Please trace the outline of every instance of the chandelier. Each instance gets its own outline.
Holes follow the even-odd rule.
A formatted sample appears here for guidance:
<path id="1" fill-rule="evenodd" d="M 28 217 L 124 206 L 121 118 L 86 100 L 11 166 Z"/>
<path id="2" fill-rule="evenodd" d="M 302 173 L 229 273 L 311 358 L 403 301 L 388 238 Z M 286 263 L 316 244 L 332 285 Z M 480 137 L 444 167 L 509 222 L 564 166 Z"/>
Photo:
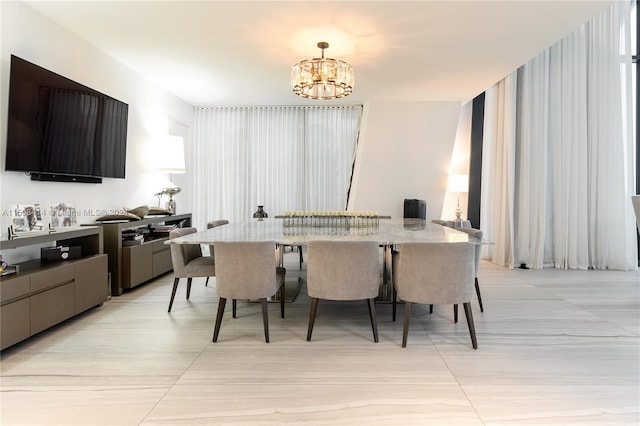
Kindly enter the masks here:
<path id="1" fill-rule="evenodd" d="M 324 57 L 324 50 L 330 46 L 327 42 L 320 42 L 316 45 L 322 50 L 322 54 L 321 58 L 306 59 L 299 62 L 294 65 L 291 73 L 291 86 L 295 94 L 305 98 L 316 99 L 334 99 L 348 96 L 352 92 L 354 84 L 354 72 L 351 65 L 341 60 Z"/>

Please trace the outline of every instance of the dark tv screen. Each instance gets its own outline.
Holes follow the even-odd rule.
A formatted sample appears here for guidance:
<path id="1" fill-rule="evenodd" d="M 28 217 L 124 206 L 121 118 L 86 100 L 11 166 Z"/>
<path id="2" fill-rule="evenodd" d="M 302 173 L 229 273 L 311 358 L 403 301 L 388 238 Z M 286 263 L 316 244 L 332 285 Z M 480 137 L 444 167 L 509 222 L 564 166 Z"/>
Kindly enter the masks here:
<path id="1" fill-rule="evenodd" d="M 122 102 L 13 55 L 11 61 L 5 170 L 10 171 L 23 171 L 32 175 L 32 179 L 51 180 L 76 180 L 71 177 L 103 178 L 125 178 L 128 105 Z"/>

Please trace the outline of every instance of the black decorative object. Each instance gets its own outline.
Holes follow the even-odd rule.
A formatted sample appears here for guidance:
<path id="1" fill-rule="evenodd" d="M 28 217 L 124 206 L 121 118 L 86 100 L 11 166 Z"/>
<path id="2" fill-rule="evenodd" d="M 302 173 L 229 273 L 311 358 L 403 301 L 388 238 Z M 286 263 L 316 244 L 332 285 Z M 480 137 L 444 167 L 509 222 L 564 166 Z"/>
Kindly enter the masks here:
<path id="1" fill-rule="evenodd" d="M 81 246 L 59 246 L 57 247 L 51 247 L 41 248 L 41 262 L 53 262 L 76 259 L 81 257 Z"/>
<path id="2" fill-rule="evenodd" d="M 258 205 L 258 207 L 257 211 L 253 214 L 253 218 L 257 218 L 257 219 L 261 220 L 265 218 L 268 218 L 268 215 L 264 210 L 262 205 Z"/>
<path id="3" fill-rule="evenodd" d="M 404 218 L 418 218 L 424 220 L 426 219 L 426 201 L 419 199 L 404 199 Z"/>

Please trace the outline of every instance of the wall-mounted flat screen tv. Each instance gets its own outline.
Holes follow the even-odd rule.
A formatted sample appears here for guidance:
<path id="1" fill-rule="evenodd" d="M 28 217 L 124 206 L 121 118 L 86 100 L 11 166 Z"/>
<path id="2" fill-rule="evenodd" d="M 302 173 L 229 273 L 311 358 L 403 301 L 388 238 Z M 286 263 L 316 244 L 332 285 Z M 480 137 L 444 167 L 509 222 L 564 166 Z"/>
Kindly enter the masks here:
<path id="1" fill-rule="evenodd" d="M 11 60 L 5 170 L 26 172 L 34 180 L 101 182 L 103 178 L 125 178 L 128 108 L 127 104 L 13 55 Z"/>

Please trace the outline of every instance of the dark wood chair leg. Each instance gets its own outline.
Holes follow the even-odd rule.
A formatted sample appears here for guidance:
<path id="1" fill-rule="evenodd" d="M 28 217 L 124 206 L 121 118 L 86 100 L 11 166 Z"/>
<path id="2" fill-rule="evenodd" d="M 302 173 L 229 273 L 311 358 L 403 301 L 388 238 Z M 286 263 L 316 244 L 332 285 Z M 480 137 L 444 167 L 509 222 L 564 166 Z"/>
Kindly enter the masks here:
<path id="1" fill-rule="evenodd" d="M 403 332 L 403 336 L 402 347 L 406 347 L 408 335 L 410 318 L 411 304 L 412 306 L 411 302 L 409 302 L 405 301 L 404 323 Z"/>
<path id="2" fill-rule="evenodd" d="M 453 305 L 454 317 L 454 323 L 457 323 L 458 321 L 458 305 L 456 304 Z"/>
<path id="3" fill-rule="evenodd" d="M 374 342 L 378 343 L 378 334 L 377 323 L 374 299 L 367 299 L 372 329 L 374 338 Z"/>
<path id="4" fill-rule="evenodd" d="M 298 246 L 299 256 L 299 260 L 300 270 L 302 270 L 303 256 L 302 246 Z"/>
<path id="5" fill-rule="evenodd" d="M 434 306 L 435 305 L 431 304 L 429 306 L 429 313 L 432 314 L 433 312 Z"/>
<path id="6" fill-rule="evenodd" d="M 187 280 L 187 284 L 186 299 L 189 299 L 190 295 L 191 288 L 192 282 L 192 278 L 188 278 Z"/>
<path id="7" fill-rule="evenodd" d="M 268 303 L 266 298 L 262 298 L 260 299 L 262 308 L 263 321 L 265 340 L 266 343 L 269 343 L 269 336 L 268 315 Z"/>
<path id="8" fill-rule="evenodd" d="M 463 304 L 465 313 L 470 334 L 473 348 L 477 350 L 477 342 L 471 307 L 470 302 L 468 302 Z"/>
<path id="9" fill-rule="evenodd" d="M 397 299 L 397 292 L 395 288 L 395 286 L 393 286 L 392 289 L 392 321 L 396 321 Z"/>
<path id="10" fill-rule="evenodd" d="M 484 312 L 483 307 L 483 305 L 480 290 L 477 276 L 475 279 L 475 284 L 476 294 L 478 299 L 479 305 L 481 312 Z"/>
<path id="11" fill-rule="evenodd" d="M 175 296 L 177 289 L 179 281 L 179 278 L 174 278 L 174 282 L 172 290 L 172 292 L 168 309 L 168 312 L 171 312 L 172 305 L 174 301 Z"/>
<path id="12" fill-rule="evenodd" d="M 280 287 L 279 291 L 280 293 L 280 304 L 281 318 L 285 318 L 285 287 L 284 282 Z"/>
<path id="13" fill-rule="evenodd" d="M 236 318 L 238 316 L 236 315 L 237 309 L 237 301 L 236 299 L 232 299 L 232 318 Z"/>
<path id="14" fill-rule="evenodd" d="M 311 303 L 309 319 L 307 338 L 307 341 L 310 341 L 311 339 L 313 329 L 317 310 L 318 302 L 318 298 L 312 298 Z"/>
<path id="15" fill-rule="evenodd" d="M 212 340 L 213 342 L 217 342 L 218 337 L 222 319 L 223 318 L 226 302 L 226 298 L 219 298 L 218 310 L 217 312 L 216 321 L 214 329 L 213 339 Z"/>
<path id="16" fill-rule="evenodd" d="M 206 278 L 205 286 L 208 286 L 209 277 Z"/>

